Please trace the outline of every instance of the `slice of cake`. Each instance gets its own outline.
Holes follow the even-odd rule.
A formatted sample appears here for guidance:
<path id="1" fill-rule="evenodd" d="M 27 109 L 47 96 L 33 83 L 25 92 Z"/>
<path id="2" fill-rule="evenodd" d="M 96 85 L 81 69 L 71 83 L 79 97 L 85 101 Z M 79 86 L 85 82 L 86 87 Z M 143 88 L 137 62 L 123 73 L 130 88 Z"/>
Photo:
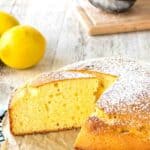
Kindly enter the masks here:
<path id="1" fill-rule="evenodd" d="M 54 72 L 46 74 L 41 75 L 25 85 L 25 86 L 15 91 L 12 97 L 9 108 L 10 127 L 13 134 L 15 135 L 19 135 L 37 133 L 41 133 L 51 131 L 56 131 L 61 130 L 81 127 L 82 124 L 90 113 L 94 111 L 95 107 L 95 103 L 105 89 L 109 86 L 116 80 L 115 76 L 101 74 L 99 73 L 87 71 L 81 70 L 83 71 L 64 71 Z"/>

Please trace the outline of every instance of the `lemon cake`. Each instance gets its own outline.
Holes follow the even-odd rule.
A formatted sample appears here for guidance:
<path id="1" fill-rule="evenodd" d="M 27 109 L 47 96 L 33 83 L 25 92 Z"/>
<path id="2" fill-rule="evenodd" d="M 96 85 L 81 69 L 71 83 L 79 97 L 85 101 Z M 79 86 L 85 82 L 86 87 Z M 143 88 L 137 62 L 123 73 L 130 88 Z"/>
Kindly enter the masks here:
<path id="1" fill-rule="evenodd" d="M 94 111 L 95 107 L 95 103 L 103 91 L 111 84 L 115 81 L 116 77 L 114 76 L 101 74 L 99 73 L 87 71 L 81 70 L 83 71 L 75 71 L 60 71 L 42 74 L 31 81 L 21 88 L 17 89 L 12 97 L 12 99 L 9 108 L 9 112 L 10 124 L 11 130 L 14 135 L 18 135 L 38 133 L 68 129 L 81 127 L 82 124 L 90 113 Z"/>
<path id="2" fill-rule="evenodd" d="M 24 132 L 23 128 L 18 129 L 18 126 L 24 127 L 22 123 L 17 126 L 17 115 L 19 116 L 28 107 L 24 107 L 24 102 L 28 103 L 28 100 L 31 100 L 31 94 L 28 98 L 23 98 L 24 92 L 31 93 L 36 96 L 38 89 L 42 92 L 41 88 L 56 83 L 68 82 L 66 86 L 71 82 L 75 81 L 80 82 L 80 86 L 84 87 L 83 91 L 87 90 L 88 85 L 86 81 L 90 80 L 95 91 L 90 89 L 91 93 L 83 93 L 85 97 L 92 95 L 93 99 L 88 101 L 92 102 L 93 107 L 91 110 L 79 125 L 82 126 L 74 144 L 74 149 L 81 150 L 146 150 L 150 150 L 150 77 L 150 66 L 148 66 L 131 59 L 116 58 L 110 57 L 112 58 L 104 58 L 84 61 L 73 64 L 60 69 L 58 72 L 45 74 L 38 77 L 29 83 L 27 83 L 24 87 L 17 90 L 12 97 L 9 108 L 9 122 L 12 133 L 16 135 L 20 135 L 30 133 L 52 131 L 57 131 L 65 128 L 61 118 L 63 112 L 59 104 L 56 111 L 57 114 L 56 119 L 61 120 L 59 126 L 48 127 L 45 131 L 43 128 L 47 127 L 45 121 L 43 126 L 39 127 L 41 131 L 37 130 L 33 132 L 33 125 L 30 132 Z M 71 148 L 67 146 L 68 140 L 63 140 L 65 136 L 62 136 L 58 138 L 50 138 L 48 141 L 46 136 L 51 137 L 51 132 L 49 135 L 45 134 L 37 135 L 34 134 L 30 135 L 22 136 L 17 137 L 13 135 L 9 140 L 13 137 L 19 148 L 24 149 L 30 149 L 34 147 L 38 149 L 59 149 L 65 149 L 70 150 Z M 75 119 L 68 118 L 67 122 L 72 124 L 65 129 L 76 127 L 71 121 Z M 85 109 L 85 105 L 87 105 L 87 101 L 80 101 L 81 107 Z M 41 119 L 43 113 L 37 113 L 39 114 L 32 113 L 34 116 Z M 16 111 L 18 106 L 22 106 L 19 113 Z M 40 108 L 45 103 L 46 99 L 41 102 Z M 39 139 L 46 139 L 40 143 L 40 148 L 39 147 Z M 60 76 L 59 72 L 63 72 L 63 77 Z M 76 106 L 74 99 L 72 104 Z M 74 109 L 69 109 L 70 111 L 74 111 Z M 92 82 L 98 83 L 96 85 Z M 23 123 L 30 120 L 23 121 Z M 63 116 L 65 119 L 67 116 Z M 27 120 L 30 117 L 26 117 Z M 80 120 L 79 117 L 77 123 Z M 71 135 L 69 139 L 72 139 Z M 31 107 L 30 105 L 26 105 L 27 106 Z M 29 121 L 28 124 L 30 126 Z M 26 125 L 25 129 L 27 129 Z"/>

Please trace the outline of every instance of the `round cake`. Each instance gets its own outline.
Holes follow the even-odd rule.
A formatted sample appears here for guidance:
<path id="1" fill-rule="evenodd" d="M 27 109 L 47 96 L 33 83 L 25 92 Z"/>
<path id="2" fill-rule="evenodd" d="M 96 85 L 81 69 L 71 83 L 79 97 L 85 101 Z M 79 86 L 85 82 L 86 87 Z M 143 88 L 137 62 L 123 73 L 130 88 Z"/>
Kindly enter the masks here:
<path id="1" fill-rule="evenodd" d="M 76 70 L 80 71 L 85 70 L 107 74 L 112 75 L 117 77 L 116 81 L 107 89 L 104 92 L 97 101 L 95 111 L 92 112 L 83 125 L 74 145 L 74 149 L 85 150 L 93 150 L 110 149 L 127 150 L 134 149 L 138 150 L 142 149 L 146 150 L 150 149 L 150 109 L 150 68 L 149 66 L 131 59 L 115 58 L 103 58 L 84 61 L 73 64 L 60 69 L 61 70 Z M 4 125 L 4 135 L 8 140 L 7 144 L 10 150 L 13 144 L 17 145 L 18 149 L 24 150 L 25 149 L 32 149 L 33 147 L 39 149 L 51 149 L 56 150 L 60 145 L 59 149 L 66 149 L 70 150 L 70 144 L 67 148 L 68 139 L 65 140 L 63 133 L 69 135 L 66 131 L 60 132 L 54 134 L 59 135 L 53 138 L 53 133 L 21 136 L 17 137 L 12 135 L 6 128 L 8 129 L 9 123 L 8 118 Z M 41 147 L 38 146 L 39 140 L 43 138 L 44 140 L 41 141 Z M 70 136 L 70 140 L 75 140 L 75 136 Z M 76 135 L 78 131 L 70 131 Z M 61 132 L 62 136 L 59 136 Z M 48 134 L 48 138 L 46 138 Z"/>

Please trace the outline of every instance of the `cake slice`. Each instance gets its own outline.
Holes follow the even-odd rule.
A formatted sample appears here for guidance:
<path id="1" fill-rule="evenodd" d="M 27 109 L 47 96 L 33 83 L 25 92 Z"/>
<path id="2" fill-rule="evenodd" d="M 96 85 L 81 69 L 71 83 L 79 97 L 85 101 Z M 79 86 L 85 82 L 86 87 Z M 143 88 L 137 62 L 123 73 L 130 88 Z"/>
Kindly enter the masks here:
<path id="1" fill-rule="evenodd" d="M 15 135 L 20 135 L 38 133 L 68 129 L 81 127 L 82 124 L 90 113 L 94 111 L 95 107 L 95 103 L 105 89 L 106 89 L 116 80 L 116 76 L 106 75 L 95 72 L 81 70 L 83 71 L 61 71 L 44 74 L 39 76 L 27 84 L 23 87 L 16 90 L 12 97 L 9 108 L 9 115 L 11 132 Z"/>

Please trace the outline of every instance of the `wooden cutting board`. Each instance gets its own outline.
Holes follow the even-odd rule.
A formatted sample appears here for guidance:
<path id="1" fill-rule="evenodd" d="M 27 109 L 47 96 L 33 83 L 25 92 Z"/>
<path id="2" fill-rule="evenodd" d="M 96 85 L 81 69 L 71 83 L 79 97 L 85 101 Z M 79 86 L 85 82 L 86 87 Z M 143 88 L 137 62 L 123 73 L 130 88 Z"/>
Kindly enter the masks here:
<path id="1" fill-rule="evenodd" d="M 150 0 L 137 0 L 137 3 L 127 12 L 118 14 L 114 13 L 115 14 L 105 12 L 96 8 L 89 3 L 88 0 L 80 0 L 80 4 L 78 1 L 77 7 L 76 5 L 78 17 L 86 31 L 91 35 L 109 34 L 125 32 L 130 32 L 144 30 L 149 30 L 150 28 Z"/>

